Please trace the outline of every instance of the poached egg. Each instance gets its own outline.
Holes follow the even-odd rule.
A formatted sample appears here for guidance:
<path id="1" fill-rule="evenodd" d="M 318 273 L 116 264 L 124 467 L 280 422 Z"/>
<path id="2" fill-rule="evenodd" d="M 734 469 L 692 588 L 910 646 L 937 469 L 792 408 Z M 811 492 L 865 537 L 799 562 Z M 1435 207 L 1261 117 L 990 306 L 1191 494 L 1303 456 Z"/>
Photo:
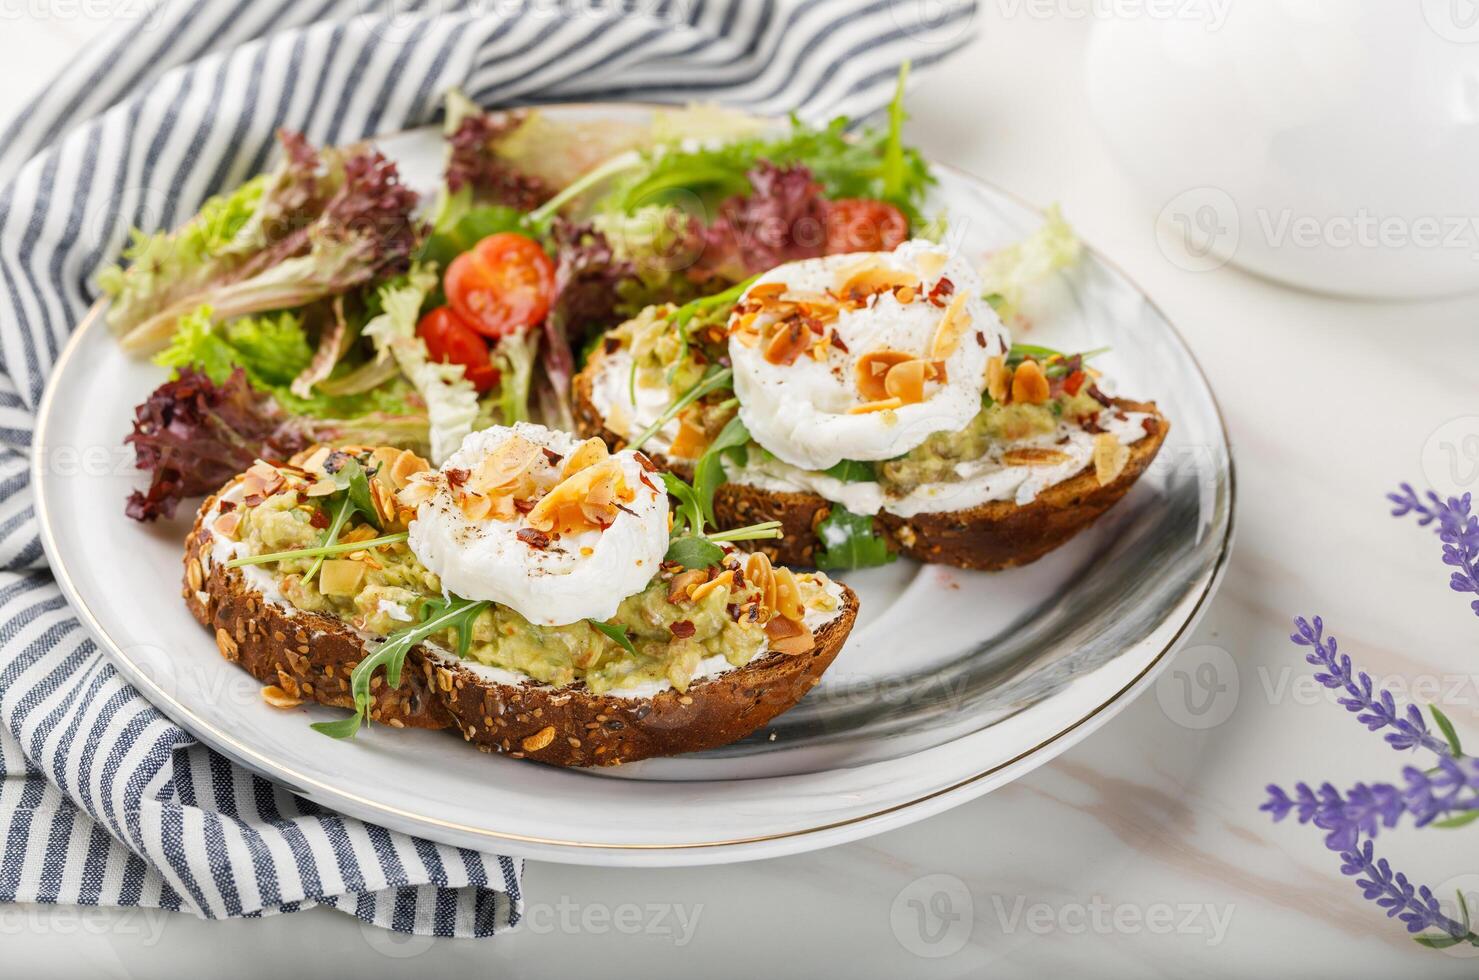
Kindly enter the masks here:
<path id="1" fill-rule="evenodd" d="M 422 499 L 409 529 L 409 548 L 428 569 L 439 576 L 443 589 L 468 599 L 490 600 L 510 607 L 532 623 L 549 626 L 567 625 L 584 619 L 609 620 L 626 597 L 643 591 L 654 577 L 669 546 L 668 498 L 660 480 L 648 475 L 646 463 L 630 450 L 611 455 L 599 440 L 586 440 L 523 421 L 510 427 L 496 426 L 469 434 L 439 470 L 420 475 Z"/>
<path id="2" fill-rule="evenodd" d="M 808 471 L 825 470 L 844 460 L 885 461 L 919 446 L 931 433 L 964 429 L 980 410 L 988 358 L 1008 354 L 1010 334 L 982 295 L 981 279 L 965 260 L 951 255 L 944 246 L 917 238 L 890 252 L 840 254 L 788 263 L 763 274 L 746 290 L 730 319 L 728 347 L 740 416 L 755 441 L 781 461 Z"/>

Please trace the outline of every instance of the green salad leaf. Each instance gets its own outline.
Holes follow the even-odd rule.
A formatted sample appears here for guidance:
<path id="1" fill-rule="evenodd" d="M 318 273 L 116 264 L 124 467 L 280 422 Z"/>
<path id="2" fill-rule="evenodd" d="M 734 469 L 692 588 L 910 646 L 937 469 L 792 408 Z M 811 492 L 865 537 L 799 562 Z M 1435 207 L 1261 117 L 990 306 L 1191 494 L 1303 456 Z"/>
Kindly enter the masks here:
<path id="1" fill-rule="evenodd" d="M 855 514 L 839 504 L 830 505 L 830 514 L 816 527 L 816 535 L 823 548 L 817 551 L 815 558 L 818 568 L 858 569 L 879 566 L 894 561 L 897 556 L 889 549 L 885 540 L 877 534 L 872 516 Z"/>
<path id="2" fill-rule="evenodd" d="M 1047 210 L 1045 224 L 1028 238 L 998 251 L 989 257 L 981 270 L 985 297 L 1005 323 L 1019 317 L 1022 306 L 1029 294 L 1055 273 L 1076 263 L 1082 251 L 1081 242 L 1063 217 L 1059 208 L 1055 205 Z"/>

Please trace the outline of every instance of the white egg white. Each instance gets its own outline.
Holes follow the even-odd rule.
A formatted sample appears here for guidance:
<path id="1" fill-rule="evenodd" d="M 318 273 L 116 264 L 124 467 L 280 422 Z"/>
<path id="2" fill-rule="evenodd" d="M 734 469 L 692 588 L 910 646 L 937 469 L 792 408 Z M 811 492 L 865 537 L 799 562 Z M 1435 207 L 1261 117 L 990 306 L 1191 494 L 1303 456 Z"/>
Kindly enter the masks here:
<path id="1" fill-rule="evenodd" d="M 950 256 L 942 245 L 915 239 L 890 252 L 833 255 L 785 264 L 762 275 L 750 289 L 766 283 L 784 283 L 792 293 L 835 291 L 864 263 L 873 263 L 917 277 L 924 287 L 906 304 L 889 292 L 879 293 L 863 308 L 842 311 L 834 326 L 847 351 L 835 349 L 822 361 L 804 355 L 788 366 L 769 363 L 761 346 L 747 346 L 735 336 L 728 343 L 740 416 L 755 441 L 785 463 L 807 470 L 824 470 L 845 459 L 873 461 L 896 457 L 920 445 L 931 433 L 964 429 L 980 410 L 987 359 L 1006 354 L 1010 346 L 1009 332 L 982 297 L 979 277 L 962 258 Z M 969 323 L 953 353 L 945 359 L 948 381 L 928 383 L 925 400 L 886 411 L 853 414 L 849 411 L 865 402 L 854 379 L 857 359 L 867 353 L 886 348 L 926 357 L 945 310 L 927 297 L 942 277 L 951 280 L 953 295 L 963 294 Z"/>
<path id="2" fill-rule="evenodd" d="M 490 600 L 512 608 L 532 623 L 551 626 L 567 625 L 587 618 L 603 621 L 613 617 L 622 600 L 647 588 L 669 546 L 668 496 L 642 480 L 643 466 L 631 451 L 614 454 L 635 497 L 607 528 L 558 538 L 541 548 L 519 539 L 518 532 L 529 527 L 524 514 L 512 520 L 470 520 L 458 506 L 445 482 L 440 480 L 435 494 L 419 506 L 416 519 L 410 523 L 409 547 L 419 560 L 440 578 L 444 590 L 467 599 Z M 468 435 L 440 471 L 471 470 L 515 434 L 566 458 L 581 441 L 566 433 L 522 422 L 510 427 L 496 426 Z M 548 467 L 553 478 L 560 463 L 541 460 L 536 466 Z"/>

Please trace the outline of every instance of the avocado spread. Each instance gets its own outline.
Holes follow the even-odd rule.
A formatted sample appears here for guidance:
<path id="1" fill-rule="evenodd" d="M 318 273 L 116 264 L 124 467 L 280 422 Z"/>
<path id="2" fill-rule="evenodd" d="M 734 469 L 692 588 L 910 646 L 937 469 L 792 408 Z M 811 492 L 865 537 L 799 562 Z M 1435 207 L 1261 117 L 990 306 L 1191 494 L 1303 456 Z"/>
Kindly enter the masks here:
<path id="1" fill-rule="evenodd" d="M 994 444 L 1014 442 L 1054 432 L 1062 420 L 1096 416 L 1104 406 L 1084 392 L 1071 396 L 1065 396 L 1043 404 L 1014 403 L 1008 404 L 992 403 L 985 405 L 968 426 L 958 432 L 937 432 L 907 454 L 877 465 L 879 480 L 888 494 L 902 496 L 927 483 L 948 482 L 958 479 L 956 467 L 960 463 L 981 459 Z"/>
<path id="2" fill-rule="evenodd" d="M 494 603 L 480 613 L 473 625 L 468 658 L 483 664 L 522 673 L 542 683 L 563 687 L 581 681 L 596 695 L 648 683 L 670 682 L 679 692 L 686 690 L 704 659 L 718 655 L 737 668 L 751 661 L 767 641 L 763 625 L 734 615 L 734 609 L 756 591 L 720 584 L 696 601 L 686 596 L 670 602 L 668 579 L 659 574 L 644 591 L 626 598 L 608 623 L 623 629 L 636 652 L 629 651 L 586 621 L 558 627 L 535 626 L 509 607 Z M 311 580 L 304 581 L 314 559 L 296 558 L 257 566 L 272 575 L 284 597 L 299 609 L 334 616 L 370 634 L 385 636 L 419 619 L 423 602 L 443 595 L 439 578 L 422 565 L 403 541 L 327 560 Z M 314 547 L 323 533 L 312 523 L 317 507 L 286 492 L 245 510 L 238 534 L 248 555 Z M 801 597 L 808 607 L 831 608 L 836 604 L 813 576 L 800 576 Z M 366 524 L 350 524 L 339 539 L 348 542 L 379 534 Z M 457 650 L 454 634 L 437 638 L 444 649 Z"/>

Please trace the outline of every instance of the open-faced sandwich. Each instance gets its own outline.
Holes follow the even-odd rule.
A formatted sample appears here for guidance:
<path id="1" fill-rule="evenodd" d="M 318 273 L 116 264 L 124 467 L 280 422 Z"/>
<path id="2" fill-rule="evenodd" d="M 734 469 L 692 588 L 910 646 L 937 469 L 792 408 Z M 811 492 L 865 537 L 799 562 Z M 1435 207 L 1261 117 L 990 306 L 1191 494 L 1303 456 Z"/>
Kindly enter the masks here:
<path id="1" fill-rule="evenodd" d="M 826 256 L 783 264 L 729 291 L 681 306 L 654 306 L 609 333 L 575 384 L 577 427 L 613 445 L 645 448 L 665 467 L 717 485 L 713 513 L 720 527 L 778 520 L 786 534 L 758 546 L 781 563 L 825 567 L 857 567 L 881 563 L 898 551 L 927 562 L 994 570 L 1031 562 L 1067 541 L 1124 496 L 1155 456 L 1170 426 L 1154 405 L 1104 395 L 1086 358 L 1013 344 L 976 271 L 942 246 L 917 238 L 892 251 Z"/>
<path id="2" fill-rule="evenodd" d="M 316 446 L 279 465 L 258 462 L 204 502 L 186 545 L 184 598 L 195 617 L 214 632 L 220 651 L 264 683 L 268 703 L 288 707 L 309 700 L 352 710 L 351 717 L 313 726 L 331 736 L 350 737 L 369 719 L 395 727 L 451 727 L 484 750 L 566 766 L 607 765 L 719 746 L 745 736 L 803 698 L 837 654 L 856 618 L 856 595 L 821 574 L 797 573 L 734 549 L 732 541 L 777 534 L 775 525 L 705 534 L 706 499 L 634 451 L 610 453 L 604 444 L 527 423 L 475 431 L 438 470 L 410 450 Z M 670 490 L 681 503 L 670 512 Z"/>

